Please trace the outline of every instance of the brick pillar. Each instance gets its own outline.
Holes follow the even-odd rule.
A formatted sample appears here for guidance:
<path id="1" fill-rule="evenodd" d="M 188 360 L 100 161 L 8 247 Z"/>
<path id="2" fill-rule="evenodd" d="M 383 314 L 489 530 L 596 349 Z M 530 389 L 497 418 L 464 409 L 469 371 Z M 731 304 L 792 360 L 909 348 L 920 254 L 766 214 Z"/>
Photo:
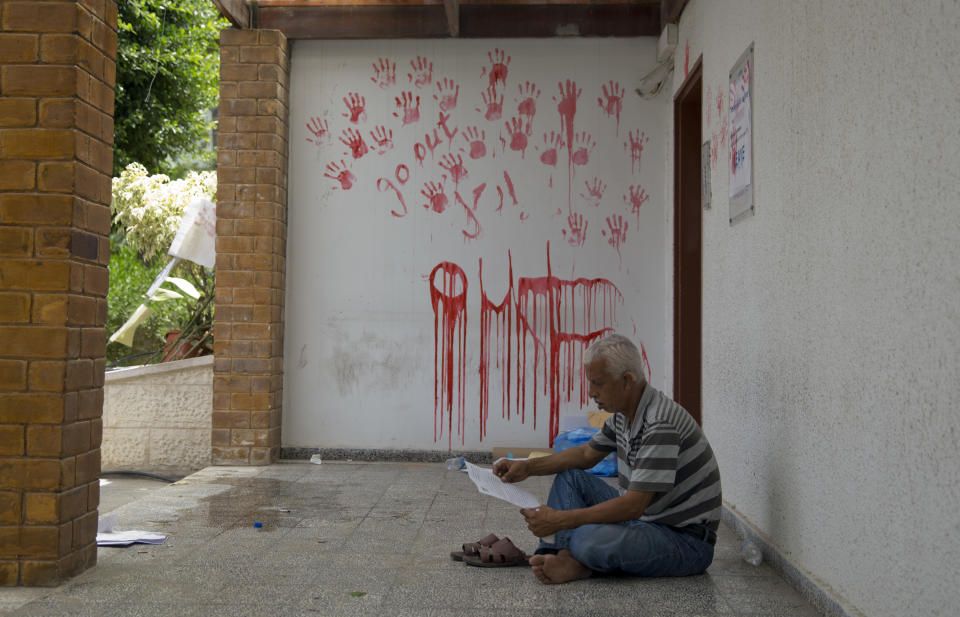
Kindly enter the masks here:
<path id="1" fill-rule="evenodd" d="M 215 464 L 269 464 L 279 456 L 282 395 L 283 313 L 285 274 L 288 77 L 288 47 L 286 38 L 279 31 L 227 29 L 221 32 L 218 180 L 216 263 L 214 402 L 212 425 L 212 459 Z"/>
<path id="2" fill-rule="evenodd" d="M 105 350 L 105 332 L 109 245 L 117 12 L 114 0 L 65 0 L 57 1 L 8 1 L 0 4 L 0 244 L 0 585 L 55 585 L 95 564 Z"/>

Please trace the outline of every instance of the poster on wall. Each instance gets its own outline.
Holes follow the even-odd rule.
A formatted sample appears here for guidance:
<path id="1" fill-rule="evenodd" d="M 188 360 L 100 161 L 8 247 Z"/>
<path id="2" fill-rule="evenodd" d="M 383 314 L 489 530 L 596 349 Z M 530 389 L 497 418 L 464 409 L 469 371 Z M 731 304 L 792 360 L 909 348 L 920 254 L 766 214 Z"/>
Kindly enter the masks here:
<path id="1" fill-rule="evenodd" d="M 754 213 L 752 151 L 752 80 L 754 47 L 752 42 L 738 60 L 730 72 L 728 98 L 730 123 L 729 146 L 730 173 L 729 178 L 729 219 L 732 224 L 744 217 Z"/>

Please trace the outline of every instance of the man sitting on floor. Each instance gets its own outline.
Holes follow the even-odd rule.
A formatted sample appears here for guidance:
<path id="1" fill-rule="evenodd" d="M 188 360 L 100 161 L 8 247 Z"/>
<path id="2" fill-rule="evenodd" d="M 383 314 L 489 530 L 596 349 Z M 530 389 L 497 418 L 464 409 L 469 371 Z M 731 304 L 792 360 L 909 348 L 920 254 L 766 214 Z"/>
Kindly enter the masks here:
<path id="1" fill-rule="evenodd" d="M 589 443 L 545 457 L 526 460 L 500 460 L 492 470 L 504 482 L 518 482 L 532 475 L 556 474 L 546 506 L 521 510 L 531 531 L 539 538 L 556 534 L 553 542 L 542 541 L 529 561 L 537 578 L 544 583 L 562 583 L 590 576 L 593 572 L 616 572 L 647 577 L 680 576 L 703 573 L 712 562 L 721 508 L 721 488 L 719 470 L 710 445 L 697 423 L 682 407 L 646 383 L 638 349 L 628 338 L 614 334 L 594 342 L 584 353 L 584 368 L 589 384 L 589 395 L 601 409 L 614 413 Z M 592 467 L 613 451 L 617 452 L 620 491 L 582 470 Z"/>

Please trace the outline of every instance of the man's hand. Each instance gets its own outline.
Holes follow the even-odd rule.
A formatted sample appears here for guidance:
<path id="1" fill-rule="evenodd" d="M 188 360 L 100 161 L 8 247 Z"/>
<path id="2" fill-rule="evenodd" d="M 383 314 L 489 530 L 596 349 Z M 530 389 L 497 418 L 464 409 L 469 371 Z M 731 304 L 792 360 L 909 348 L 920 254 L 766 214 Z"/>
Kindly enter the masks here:
<path id="1" fill-rule="evenodd" d="M 525 517 L 528 527 L 533 534 L 538 537 L 543 537 L 548 536 L 560 530 L 568 528 L 567 524 L 563 521 L 564 511 L 559 511 L 544 505 L 534 508 L 520 509 L 521 514 Z"/>
<path id="2" fill-rule="evenodd" d="M 524 460 L 504 459 L 497 462 L 493 467 L 493 474 L 498 477 L 504 482 L 509 483 L 519 482 L 529 477 L 528 461 Z"/>

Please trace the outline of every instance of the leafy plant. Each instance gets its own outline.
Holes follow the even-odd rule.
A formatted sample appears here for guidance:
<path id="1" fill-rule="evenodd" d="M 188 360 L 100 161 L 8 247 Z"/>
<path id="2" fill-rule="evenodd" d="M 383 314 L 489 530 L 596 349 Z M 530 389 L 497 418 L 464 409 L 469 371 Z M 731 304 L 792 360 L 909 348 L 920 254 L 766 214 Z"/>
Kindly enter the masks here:
<path id="1" fill-rule="evenodd" d="M 119 328 L 144 300 L 143 296 L 164 265 L 162 261 L 157 260 L 150 266 L 143 262 L 133 247 L 123 243 L 115 234 L 111 239 L 111 256 L 109 266 L 110 285 L 107 298 L 108 310 L 106 328 L 109 336 Z M 132 363 L 141 364 L 163 346 L 165 333 L 170 330 L 177 329 L 190 318 L 190 306 L 183 302 L 156 303 L 153 315 L 137 329 L 132 346 L 128 347 L 118 342 L 108 343 L 106 351 L 107 364 L 123 364 L 125 359 Z"/>
<path id="2" fill-rule="evenodd" d="M 198 197 L 214 200 L 216 191 L 216 172 L 190 172 L 185 179 L 172 181 L 163 174 L 150 175 L 142 164 L 132 162 L 113 182 L 111 208 L 118 233 L 111 236 L 110 290 L 108 296 L 107 334 L 112 336 L 145 300 L 144 295 L 169 259 L 165 253 L 175 236 L 187 205 Z M 138 328 L 131 349 L 115 342 L 108 344 L 107 358 L 110 363 L 131 355 L 140 363 L 166 359 L 162 346 L 165 333 L 178 328 L 182 333 L 172 347 L 177 350 L 181 340 L 187 341 L 193 351 L 200 347 L 208 351 L 212 348 L 214 271 L 197 264 L 183 261 L 169 274 L 186 280 L 179 284 L 181 292 L 167 286 L 155 295 L 148 305 L 156 312 Z M 188 290 L 197 298 L 192 298 L 181 290 Z"/>
<path id="3" fill-rule="evenodd" d="M 219 87 L 219 31 L 229 26 L 209 0 L 124 0 L 118 3 L 118 30 L 117 77 L 115 104 L 115 176 L 131 162 L 139 161 L 151 169 L 178 176 L 185 171 L 184 162 L 194 169 L 214 169 L 215 152 L 208 139 L 214 123 L 208 111 L 216 105 Z"/>

